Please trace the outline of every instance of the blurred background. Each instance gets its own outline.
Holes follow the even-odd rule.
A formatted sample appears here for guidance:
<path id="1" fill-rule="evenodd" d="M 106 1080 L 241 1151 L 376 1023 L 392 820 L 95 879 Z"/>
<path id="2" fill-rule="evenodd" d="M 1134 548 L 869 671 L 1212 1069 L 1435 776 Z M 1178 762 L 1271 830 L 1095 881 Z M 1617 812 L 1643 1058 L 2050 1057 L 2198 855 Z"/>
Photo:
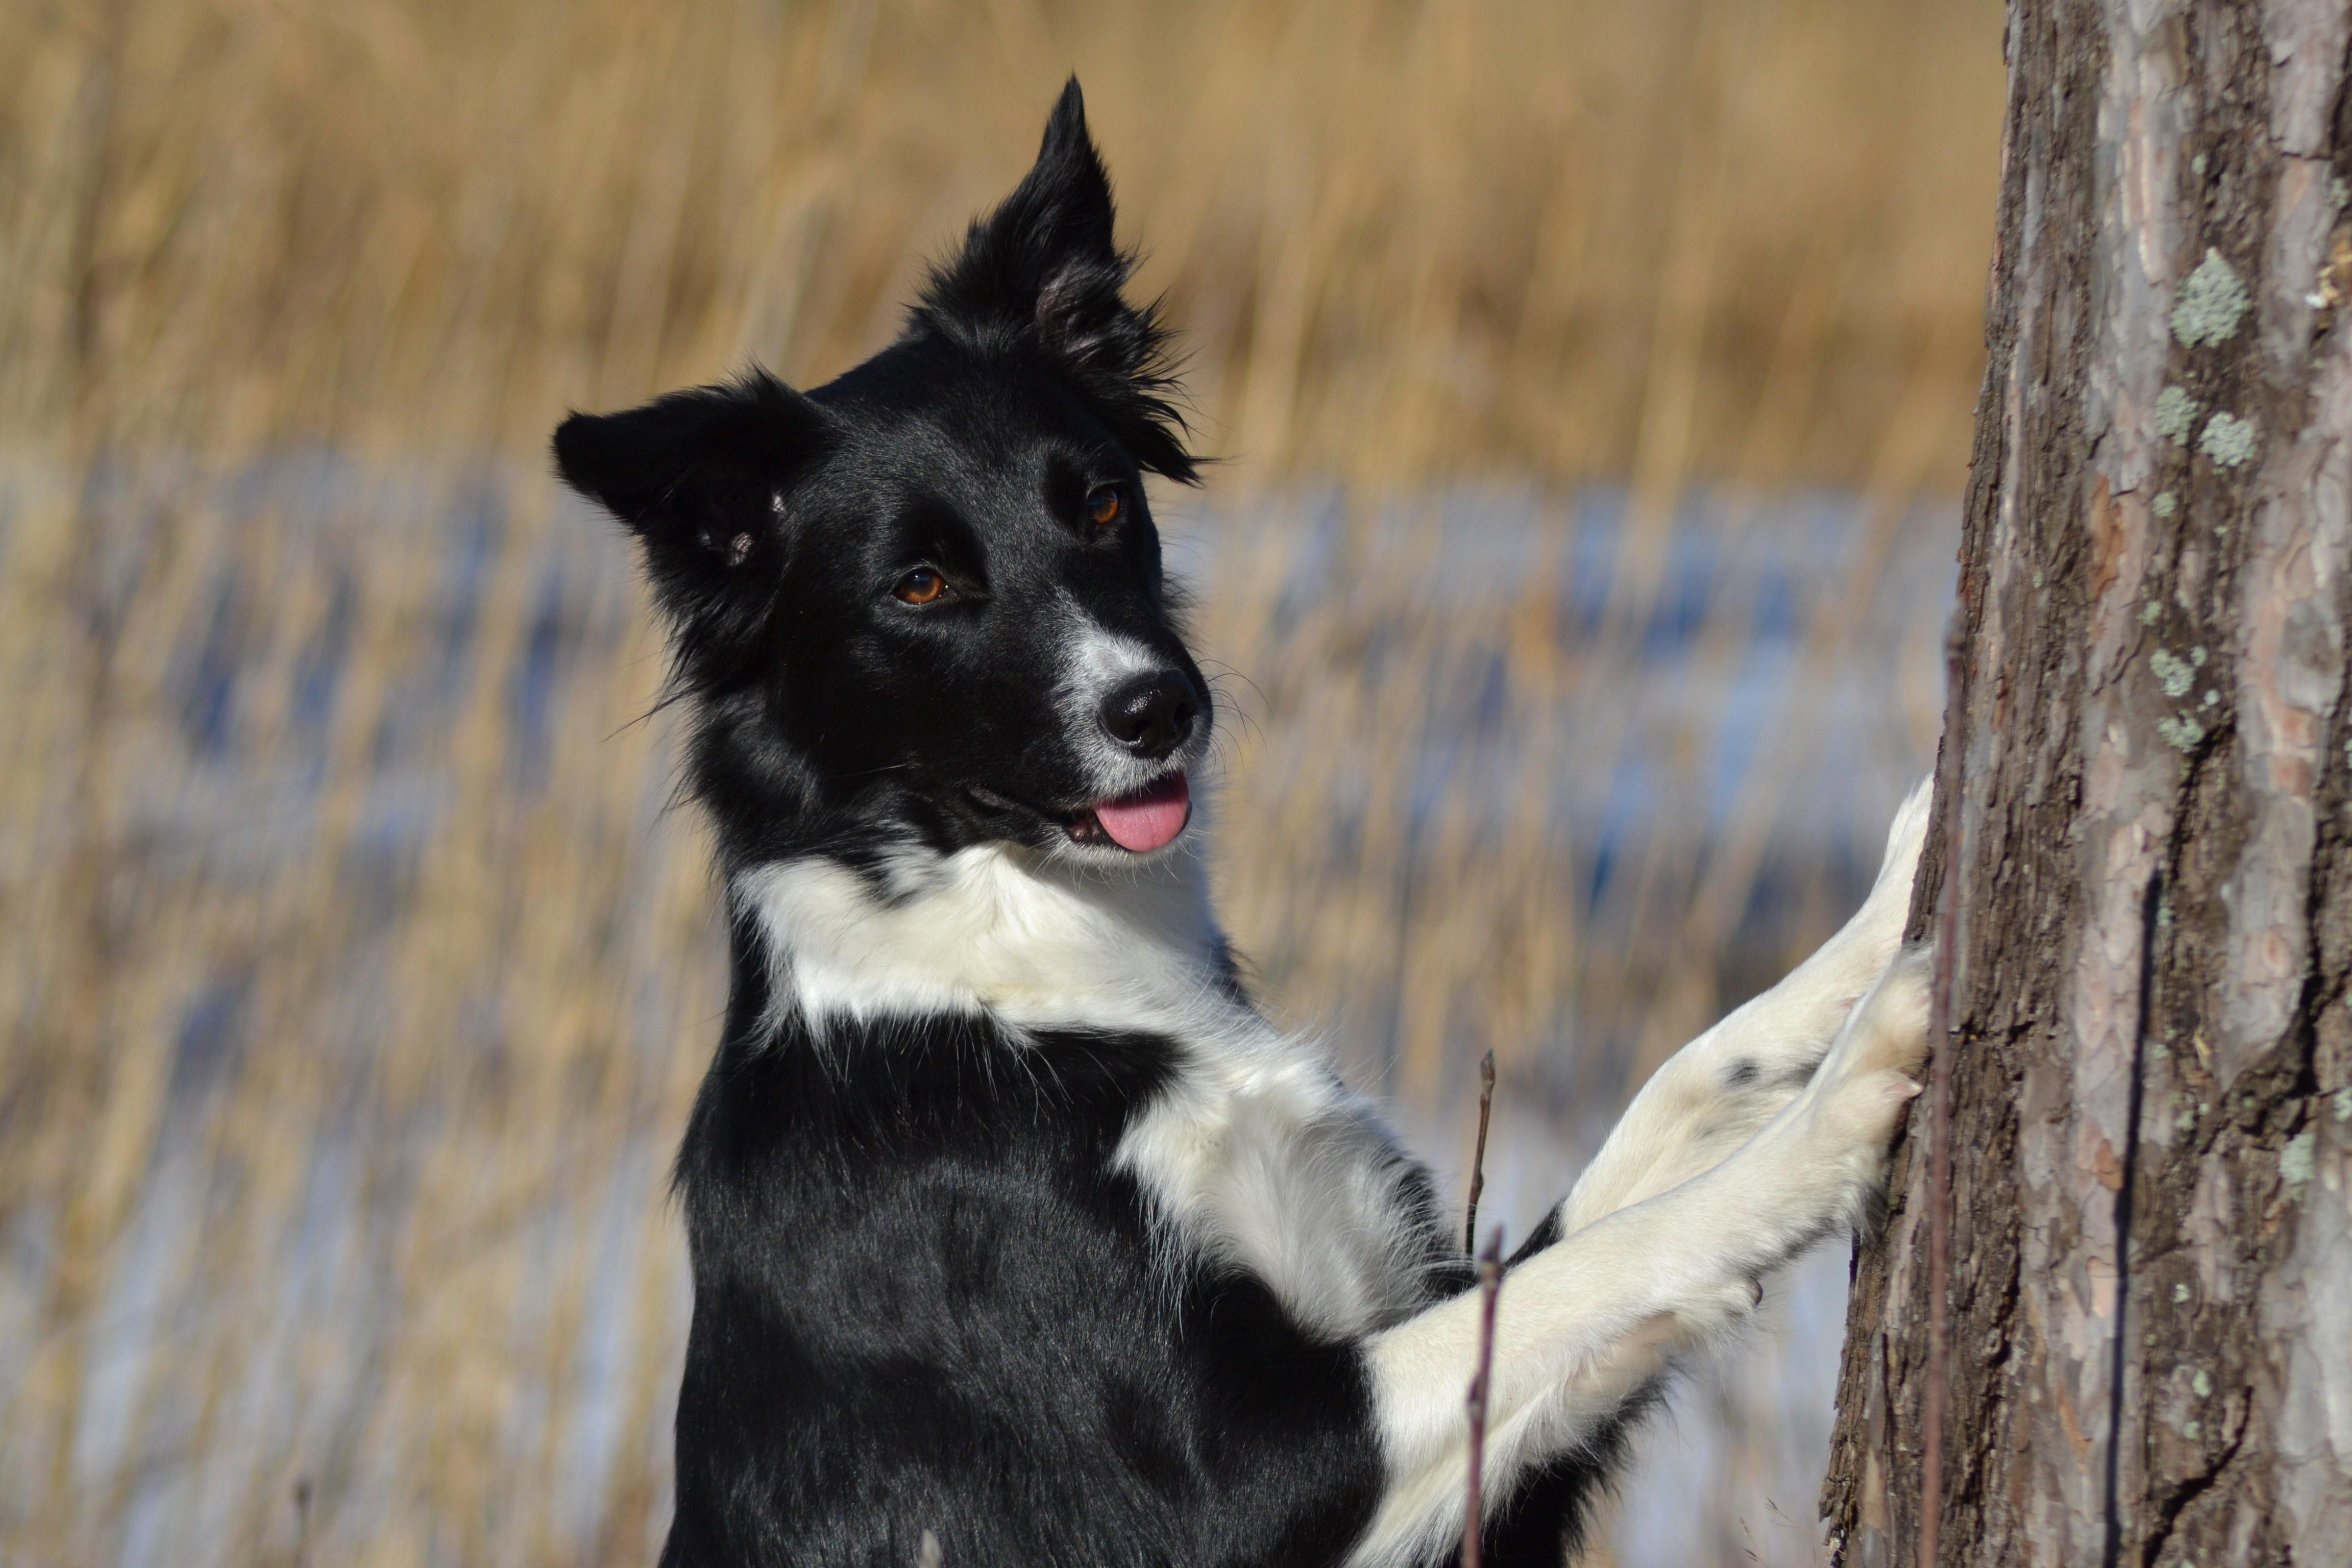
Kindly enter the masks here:
<path id="1" fill-rule="evenodd" d="M 0 1562 L 47 1564 L 646 1563 L 667 1518 L 667 1424 L 688 1299 L 665 1167 L 716 1029 L 723 973 L 702 829 L 672 802 L 672 725 L 652 710 L 663 661 L 617 531 L 556 493 L 543 442 L 567 407 L 613 407 L 760 359 L 796 383 L 821 382 L 889 339 L 921 267 L 1021 174 L 1063 76 L 1079 71 L 1144 274 L 1184 333 L 1208 487 L 1157 499 L 1228 716 L 1215 761 L 1215 875 L 1227 920 L 1275 1013 L 1320 1035 L 1459 1190 L 1482 1050 L 1501 1063 L 1486 1213 L 1524 1235 L 1656 1061 L 1834 928 L 1866 885 L 1893 802 L 1927 763 L 1980 343 L 2003 81 L 1996 0 L 0 0 Z M 1842 1247 L 1775 1285 L 1750 1344 L 1695 1377 L 1652 1431 L 1595 1559 L 1622 1564 L 1810 1563 L 1846 1268 Z"/>

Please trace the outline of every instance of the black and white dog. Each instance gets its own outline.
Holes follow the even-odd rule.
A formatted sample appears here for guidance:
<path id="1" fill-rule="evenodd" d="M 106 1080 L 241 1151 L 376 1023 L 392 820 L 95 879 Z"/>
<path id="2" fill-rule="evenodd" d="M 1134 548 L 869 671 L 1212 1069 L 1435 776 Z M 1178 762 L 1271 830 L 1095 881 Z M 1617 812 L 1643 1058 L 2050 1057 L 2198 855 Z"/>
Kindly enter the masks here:
<path id="1" fill-rule="evenodd" d="M 573 416 L 554 437 L 562 474 L 637 536 L 693 717 L 688 785 L 713 818 L 731 915 L 731 1001 L 678 1161 L 696 1296 L 677 1421 L 670 1568 L 913 1563 L 929 1531 L 947 1565 L 1421 1564 L 1450 1560 L 1461 1530 L 1477 1301 L 1429 1176 L 1315 1054 L 1255 1012 L 1209 910 L 1188 789 L 1214 709 L 1172 613 L 1142 475 L 1193 480 L 1155 312 L 1127 302 L 1109 190 L 1073 81 L 1052 114 L 1035 167 L 930 280 L 895 344 L 806 395 L 760 373 L 607 416 Z M 1557 1563 L 1632 1421 L 1681 1355 L 1747 1317 L 1765 1275 L 1868 1209 L 1926 1043 L 1922 963 L 1896 952 L 1926 808 L 1916 795 L 1897 820 L 1876 887 L 1853 921 L 1801 967 L 1680 1052 L 1650 1080 L 1574 1190 L 1514 1258 L 1499 1296 L 1486 1466 L 1491 1561 Z"/>

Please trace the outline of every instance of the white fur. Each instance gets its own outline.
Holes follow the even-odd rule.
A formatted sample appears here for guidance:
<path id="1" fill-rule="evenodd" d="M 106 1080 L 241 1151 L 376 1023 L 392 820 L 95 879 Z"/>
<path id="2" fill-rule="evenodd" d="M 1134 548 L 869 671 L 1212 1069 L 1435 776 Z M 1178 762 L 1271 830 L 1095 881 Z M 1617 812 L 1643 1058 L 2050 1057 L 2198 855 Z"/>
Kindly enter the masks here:
<path id="1" fill-rule="evenodd" d="M 1759 1280 L 1835 1228 L 1858 1223 L 1882 1183 L 1885 1152 L 1926 1047 L 1927 974 L 1923 951 L 1896 956 L 1929 803 L 1924 784 L 1898 811 L 1876 883 L 1856 917 L 1780 983 L 1692 1042 L 1652 1077 L 1561 1207 L 1562 1238 L 1507 1274 L 1498 1299 L 1485 1465 L 1489 1498 L 1500 1499 L 1523 1469 L 1595 1437 L 1626 1399 L 1685 1352 L 1736 1326 L 1756 1303 Z M 1402 1568 L 1439 1552 L 1461 1525 L 1468 1442 L 1462 1402 L 1475 1356 L 1477 1301 L 1464 1296 L 1425 1311 L 1374 1339 L 1370 1352 L 1391 1489 L 1352 1562 L 1359 1568 Z M 1731 1086 L 1727 1066 L 1744 1058 L 1764 1064 L 1753 1084 Z M 1773 1064 L 1790 1075 L 1819 1058 L 1802 1089 L 1774 1085 Z"/>
<path id="2" fill-rule="evenodd" d="M 1422 1296 L 1413 1259 L 1419 1255 L 1399 1187 L 1412 1168 L 1368 1104 L 1353 1095 L 1300 1043 L 1252 1018 L 1189 1037 L 1190 1061 L 1174 1086 L 1132 1125 L 1118 1148 L 1118 1162 L 1136 1174 L 1178 1241 L 1209 1257 L 1245 1266 L 1265 1280 L 1302 1326 L 1333 1341 L 1358 1338 L 1398 1321 Z"/>
<path id="3" fill-rule="evenodd" d="M 1141 761 L 1116 743 L 1096 720 L 1102 704 L 1114 689 L 1134 678 L 1167 668 L 1167 661 L 1137 638 L 1104 628 L 1073 598 L 1064 595 L 1060 607 L 1062 658 L 1054 692 L 1055 705 L 1066 721 L 1066 731 L 1102 786 L 1106 797 L 1143 786 L 1168 771 L 1171 760 Z"/>
<path id="4" fill-rule="evenodd" d="M 1891 825 L 1881 867 L 1864 903 L 1840 931 L 1769 990 L 1748 1001 L 1679 1050 L 1646 1081 L 1561 1207 L 1564 1233 L 1667 1188 L 1718 1163 L 1793 1100 L 1825 1053 L 1851 1009 L 1895 958 L 1908 912 L 1913 877 L 1930 813 L 1930 785 L 1924 781 L 1905 798 Z M 1751 1081 L 1737 1087 L 1728 1080 L 1733 1065 L 1744 1062 L 1757 1069 Z"/>
<path id="5" fill-rule="evenodd" d="M 1390 1486 L 1354 1563 L 1400 1568 L 1442 1552 L 1459 1526 L 1467 1458 L 1463 1401 L 1475 1348 L 1476 1300 L 1465 1295 L 1418 1312 L 1412 1215 L 1399 1193 L 1410 1167 L 1367 1103 L 1345 1090 L 1308 1043 L 1270 1027 L 1223 985 L 1194 833 L 1171 851 L 1108 868 L 1003 845 L 905 859 L 876 884 L 823 859 L 763 866 L 738 878 L 733 895 L 762 924 L 777 965 L 777 997 L 822 1032 L 826 1020 L 988 1012 L 1018 1033 L 1059 1026 L 1155 1029 L 1186 1053 L 1173 1086 L 1131 1124 L 1117 1156 L 1145 1187 L 1171 1248 L 1252 1268 L 1311 1332 L 1363 1343 Z M 1925 785 L 1898 812 L 1874 889 L 1849 924 L 1789 976 L 1679 1051 L 1646 1085 L 1561 1208 L 1563 1238 L 1509 1273 L 1499 1300 L 1486 1467 L 1496 1500 L 1526 1468 L 1584 1442 L 1681 1352 L 1735 1324 L 1753 1308 L 1759 1279 L 1866 1208 L 1883 1178 L 1884 1152 L 1925 1047 L 1925 970 L 1916 953 L 1895 961 L 1927 808 Z M 1124 657 L 1104 644 L 1080 660 L 1098 678 Z"/>
<path id="6" fill-rule="evenodd" d="M 832 860 L 815 858 L 761 865 L 737 877 L 734 897 L 759 918 L 780 967 L 777 989 L 818 1029 L 829 1019 L 991 1011 L 1016 1027 L 1118 1023 L 1133 1027 L 1191 1018 L 1215 991 L 1214 930 L 1196 861 L 1188 847 L 1103 871 L 1007 844 L 992 844 L 944 858 L 912 852 L 891 868 L 885 889 Z"/>

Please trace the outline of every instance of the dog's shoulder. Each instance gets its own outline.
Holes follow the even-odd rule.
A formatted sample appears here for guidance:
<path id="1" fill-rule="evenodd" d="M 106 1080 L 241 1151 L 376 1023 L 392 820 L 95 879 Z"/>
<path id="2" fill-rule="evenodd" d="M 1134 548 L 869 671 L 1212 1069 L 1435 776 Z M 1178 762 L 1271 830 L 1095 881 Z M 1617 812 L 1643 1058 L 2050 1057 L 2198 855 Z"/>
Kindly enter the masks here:
<path id="1" fill-rule="evenodd" d="M 1195 868 L 1174 863 L 1119 879 L 1066 876 L 1010 851 L 986 850 L 858 870 L 829 861 L 768 868 L 736 880 L 737 908 L 775 961 L 757 980 L 774 985 L 772 1016 L 793 1019 L 813 1042 L 812 1059 L 853 1062 L 856 1074 L 915 1073 L 974 1126 L 990 1094 L 1047 1084 L 1060 1099 L 1023 1137 L 1077 1155 L 1076 1142 L 1108 1151 L 1112 1168 L 1139 1186 L 1158 1254 L 1168 1267 L 1244 1271 L 1262 1280 L 1307 1332 L 1338 1342 L 1372 1331 L 1462 1282 L 1463 1260 L 1443 1233 L 1428 1172 L 1405 1155 L 1371 1105 L 1345 1088 L 1313 1042 L 1269 1025 L 1234 982 Z"/>
<path id="2" fill-rule="evenodd" d="M 1338 1341 L 1372 1332 L 1463 1283 L 1465 1265 L 1445 1241 L 1429 1173 L 1404 1152 L 1370 1104 L 1346 1088 L 1310 1043 L 1276 1029 L 1244 1006 L 1210 1006 L 1180 1037 L 1177 1068 L 1128 1128 L 1118 1158 L 1143 1184 L 1160 1224 L 1213 1265 L 1239 1267 L 1259 1277 L 1308 1331 Z"/>

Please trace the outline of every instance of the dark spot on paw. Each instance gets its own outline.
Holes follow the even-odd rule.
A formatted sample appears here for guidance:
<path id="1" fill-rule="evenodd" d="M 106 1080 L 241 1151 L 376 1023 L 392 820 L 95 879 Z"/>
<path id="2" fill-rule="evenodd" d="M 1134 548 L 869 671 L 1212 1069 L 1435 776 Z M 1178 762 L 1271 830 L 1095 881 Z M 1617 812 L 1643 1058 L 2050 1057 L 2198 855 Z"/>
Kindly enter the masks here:
<path id="1" fill-rule="evenodd" d="M 1725 1071 L 1724 1079 L 1727 1088 L 1734 1090 L 1746 1089 L 1754 1085 L 1761 1076 L 1760 1065 L 1754 1058 L 1740 1058 L 1732 1062 Z"/>

